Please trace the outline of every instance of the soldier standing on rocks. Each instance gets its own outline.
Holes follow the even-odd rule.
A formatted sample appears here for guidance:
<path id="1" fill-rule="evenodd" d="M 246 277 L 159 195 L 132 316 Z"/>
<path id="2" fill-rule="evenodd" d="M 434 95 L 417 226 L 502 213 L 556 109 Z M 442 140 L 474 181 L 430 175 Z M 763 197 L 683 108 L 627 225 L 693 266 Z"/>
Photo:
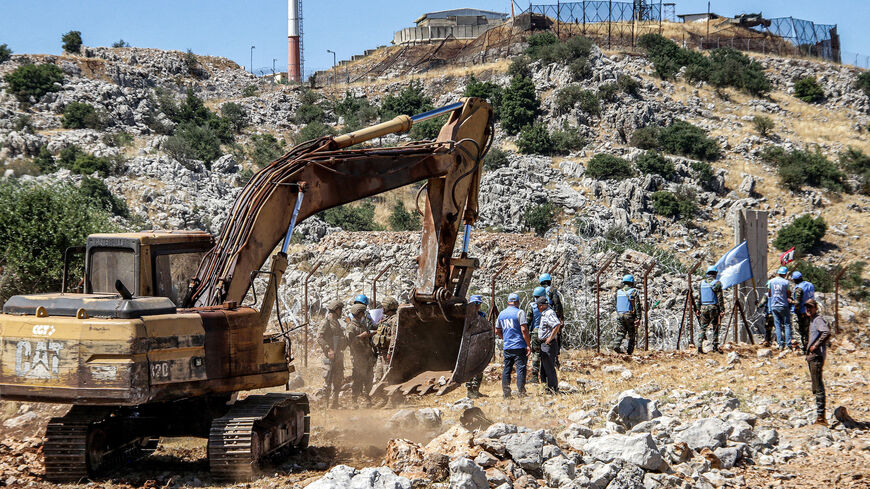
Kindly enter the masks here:
<path id="1" fill-rule="evenodd" d="M 544 287 L 546 292 L 549 308 L 553 310 L 560 323 L 564 323 L 564 310 L 560 293 L 556 288 L 552 287 L 552 278 L 550 274 L 545 273 L 539 276 L 539 280 L 540 286 Z M 555 367 L 558 369 L 560 365 L 558 357 L 561 351 L 562 336 L 561 327 L 555 340 L 557 344 L 555 363 Z"/>
<path id="2" fill-rule="evenodd" d="M 529 334 L 531 342 L 530 348 L 531 352 L 531 371 L 529 376 L 527 376 L 527 383 L 539 383 L 541 368 L 541 360 L 540 351 L 541 343 L 538 337 L 538 327 L 540 322 L 541 314 L 535 302 L 538 297 L 546 297 L 546 289 L 541 286 L 534 288 L 533 297 L 527 307 L 526 314 L 527 319 L 531 321 Z"/>
<path id="3" fill-rule="evenodd" d="M 542 374 L 547 385 L 546 389 L 550 393 L 555 394 L 559 392 L 555 363 L 558 352 L 559 345 L 557 340 L 558 334 L 562 327 L 562 323 L 557 316 L 555 312 L 549 305 L 547 297 L 540 297 L 535 301 L 541 315 L 538 337 L 541 342 L 541 358 Z"/>
<path id="4" fill-rule="evenodd" d="M 630 356 L 633 352 L 636 344 L 637 328 L 639 321 L 637 314 L 641 308 L 640 303 L 640 296 L 638 292 L 634 287 L 635 280 L 631 274 L 623 276 L 623 287 L 617 291 L 616 298 L 616 310 L 619 315 L 618 320 L 618 328 L 616 338 L 614 342 L 613 349 L 616 353 L 623 353 L 622 347 L 622 343 L 626 336 L 628 336 L 628 343 L 625 352 Z"/>
<path id="5" fill-rule="evenodd" d="M 803 279 L 801 272 L 795 270 L 792 274 L 792 278 L 795 284 L 793 292 L 793 308 L 797 321 L 797 326 L 801 339 L 803 353 L 806 354 L 808 347 L 808 339 L 810 319 L 806 309 L 806 302 L 814 298 L 815 289 L 812 283 Z"/>
<path id="6" fill-rule="evenodd" d="M 705 353 L 703 349 L 703 344 L 706 338 L 707 330 L 712 324 L 712 351 L 722 353 L 718 346 L 721 320 L 724 315 L 724 297 L 722 285 L 717 279 L 718 271 L 715 265 L 707 268 L 705 279 L 700 281 L 698 301 L 696 305 L 700 322 L 700 334 L 698 342 L 698 353 Z"/>
<path id="7" fill-rule="evenodd" d="M 487 397 L 487 395 L 481 393 L 479 389 L 483 378 L 483 371 L 466 382 L 467 397 L 473 399 L 483 397 Z M 486 315 L 479 310 L 483 300 L 481 295 L 472 295 L 468 301 L 469 305 L 476 308 L 476 312 L 481 319 L 486 320 Z"/>
<path id="8" fill-rule="evenodd" d="M 830 330 L 825 320 L 819 314 L 819 307 L 814 299 L 807 299 L 804 304 L 808 316 L 810 320 L 808 335 L 808 346 L 806 358 L 810 375 L 812 390 L 816 400 L 817 416 L 815 423 L 821 425 L 827 425 L 825 414 L 826 395 L 822 375 L 826 354 L 827 347 L 830 337 Z"/>
<path id="9" fill-rule="evenodd" d="M 324 379 L 325 383 L 323 399 L 326 404 L 332 408 L 337 408 L 339 395 L 344 379 L 344 372 L 343 351 L 347 347 L 347 343 L 344 331 L 339 320 L 341 316 L 343 305 L 340 301 L 334 300 L 327 305 L 327 315 L 322 321 L 317 340 L 324 354 Z M 330 405 L 330 397 L 334 398 Z"/>
<path id="10" fill-rule="evenodd" d="M 354 304 L 351 308 L 351 320 L 347 328 L 347 336 L 353 362 L 352 377 L 352 401 L 356 404 L 357 397 L 362 395 L 365 405 L 370 405 L 369 392 L 371 391 L 374 365 L 376 360 L 371 341 L 372 333 L 367 326 L 366 315 L 366 306 L 362 304 Z"/>
<path id="11" fill-rule="evenodd" d="M 397 325 L 398 316 L 397 315 L 398 302 L 395 298 L 389 297 L 383 301 L 384 312 L 384 316 L 379 323 L 375 334 L 373 338 L 373 342 L 377 352 L 377 363 L 375 369 L 375 382 L 379 382 L 383 377 L 387 370 L 390 360 L 390 348 L 393 335 Z"/>

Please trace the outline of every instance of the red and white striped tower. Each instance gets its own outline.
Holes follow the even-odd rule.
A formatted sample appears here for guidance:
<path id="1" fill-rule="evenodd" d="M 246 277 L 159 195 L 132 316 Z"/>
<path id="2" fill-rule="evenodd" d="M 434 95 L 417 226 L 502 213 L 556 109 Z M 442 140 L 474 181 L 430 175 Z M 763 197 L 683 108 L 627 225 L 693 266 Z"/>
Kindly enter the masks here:
<path id="1" fill-rule="evenodd" d="M 302 78 L 301 69 L 300 34 L 299 0 L 288 0 L 288 78 L 295 82 L 300 83 Z"/>

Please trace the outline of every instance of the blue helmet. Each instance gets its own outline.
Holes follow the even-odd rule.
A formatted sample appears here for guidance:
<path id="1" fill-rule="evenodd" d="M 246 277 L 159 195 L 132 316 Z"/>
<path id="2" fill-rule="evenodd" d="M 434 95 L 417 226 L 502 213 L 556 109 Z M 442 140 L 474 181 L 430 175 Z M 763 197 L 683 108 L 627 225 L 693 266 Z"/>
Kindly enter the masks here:
<path id="1" fill-rule="evenodd" d="M 546 295 L 546 288 L 539 286 L 534 289 L 533 294 L 534 297 L 542 297 Z"/>
<path id="2" fill-rule="evenodd" d="M 516 293 L 513 293 L 509 294 L 507 299 L 509 303 L 512 302 L 519 302 L 519 295 Z"/>
<path id="3" fill-rule="evenodd" d="M 480 295 L 471 295 L 468 301 L 469 303 L 480 304 L 483 302 L 482 296 Z"/>
<path id="4" fill-rule="evenodd" d="M 543 274 L 539 276 L 539 283 L 550 282 L 552 281 L 551 275 L 546 273 Z"/>
<path id="5" fill-rule="evenodd" d="M 368 306 L 369 302 L 368 297 L 363 294 L 358 294 L 354 299 L 354 303 L 359 303 Z"/>
<path id="6" fill-rule="evenodd" d="M 788 272 L 788 270 L 786 266 L 782 266 L 777 270 L 777 274 L 780 275 L 786 275 Z"/>
<path id="7" fill-rule="evenodd" d="M 802 279 L 802 275 L 801 272 L 797 271 L 794 271 L 792 275 L 792 279 L 795 280 L 800 280 Z"/>
<path id="8" fill-rule="evenodd" d="M 622 280 L 625 283 L 634 283 L 635 281 L 633 275 L 629 274 L 627 275 L 625 275 Z"/>
<path id="9" fill-rule="evenodd" d="M 718 268 L 714 265 L 709 267 L 708 267 L 706 271 L 707 274 L 718 274 Z"/>

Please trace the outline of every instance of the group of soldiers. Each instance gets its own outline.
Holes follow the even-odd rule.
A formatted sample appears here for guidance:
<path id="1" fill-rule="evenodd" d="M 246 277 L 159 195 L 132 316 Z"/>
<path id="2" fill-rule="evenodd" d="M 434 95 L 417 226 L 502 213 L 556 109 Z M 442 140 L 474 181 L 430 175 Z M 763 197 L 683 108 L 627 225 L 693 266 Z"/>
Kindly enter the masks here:
<path id="1" fill-rule="evenodd" d="M 363 405 L 369 405 L 371 401 L 369 396 L 374 380 L 382 378 L 389 364 L 391 352 L 390 347 L 392 335 L 396 327 L 398 303 L 392 296 L 383 301 L 383 316 L 376 324 L 368 310 L 369 299 L 361 294 L 355 297 L 348 316 L 342 316 L 344 305 L 341 301 L 335 300 L 327 304 L 327 315 L 322 321 L 317 340 L 324 354 L 324 393 L 323 398 L 327 405 L 333 408 L 338 408 L 339 394 L 344 383 L 344 360 L 343 353 L 346 348 L 350 350 L 352 367 L 351 395 L 354 406 L 361 397 Z"/>

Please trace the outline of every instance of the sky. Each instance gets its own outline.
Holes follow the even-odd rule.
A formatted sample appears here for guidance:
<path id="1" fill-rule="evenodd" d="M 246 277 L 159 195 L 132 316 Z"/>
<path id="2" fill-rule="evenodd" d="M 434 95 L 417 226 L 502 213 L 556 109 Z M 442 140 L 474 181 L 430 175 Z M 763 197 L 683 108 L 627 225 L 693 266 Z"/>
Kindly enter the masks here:
<path id="1" fill-rule="evenodd" d="M 16 53 L 38 53 L 59 54 L 61 50 L 60 36 L 71 29 L 81 31 L 85 46 L 108 46 L 122 38 L 134 46 L 180 50 L 190 49 L 197 54 L 223 56 L 249 68 L 253 54 L 253 69 L 271 71 L 274 62 L 276 71 L 287 71 L 287 0 L 75 0 L 1 0 L 3 14 L 0 18 L 0 44 L 6 43 Z M 303 43 L 306 74 L 332 66 L 333 56 L 326 49 L 334 50 L 340 60 L 390 42 L 394 31 L 412 26 L 415 19 L 424 12 L 466 7 L 510 12 L 510 0 L 451 0 L 429 1 L 371 0 L 351 2 L 347 0 L 303 0 Z M 723 15 L 762 11 L 765 17 L 791 16 L 825 24 L 838 24 L 844 53 L 870 55 L 870 29 L 865 28 L 870 15 L 870 3 L 866 0 L 792 0 L 784 1 L 712 0 L 712 10 Z M 676 5 L 676 14 L 703 12 L 707 10 L 707 0 L 672 0 Z M 555 3 L 555 0 L 537 0 L 537 3 Z M 528 3 L 521 0 L 517 4 L 527 7 Z"/>

